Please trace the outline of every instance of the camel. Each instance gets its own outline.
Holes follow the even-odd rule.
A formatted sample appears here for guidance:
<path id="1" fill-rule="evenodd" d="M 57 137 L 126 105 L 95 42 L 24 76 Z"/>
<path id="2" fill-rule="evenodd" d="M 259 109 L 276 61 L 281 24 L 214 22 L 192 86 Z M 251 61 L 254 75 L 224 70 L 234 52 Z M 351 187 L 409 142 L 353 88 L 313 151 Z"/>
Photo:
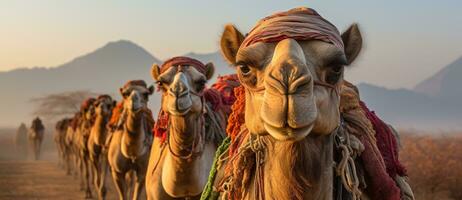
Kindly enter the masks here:
<path id="1" fill-rule="evenodd" d="M 109 95 L 100 95 L 97 99 L 95 103 L 95 120 L 90 132 L 90 135 L 88 141 L 88 145 L 89 156 L 91 164 L 94 186 L 98 194 L 98 199 L 105 199 L 106 192 L 105 181 L 106 174 L 107 168 L 107 148 L 105 145 L 108 132 L 107 125 L 112 114 L 112 110 L 116 104 Z"/>
<path id="2" fill-rule="evenodd" d="M 27 134 L 28 130 L 26 125 L 23 123 L 21 123 L 16 133 L 15 142 L 15 147 L 17 155 L 21 157 L 22 158 L 26 157 L 27 153 Z"/>
<path id="3" fill-rule="evenodd" d="M 221 50 L 227 61 L 235 67 L 242 86 L 240 90 L 242 99 L 233 105 L 233 115 L 243 114 L 243 124 L 230 128 L 231 141 L 229 151 L 220 155 L 218 171 L 213 186 L 214 195 L 203 197 L 210 199 L 320 199 L 327 200 L 347 194 L 351 199 L 369 199 L 369 190 L 359 191 L 358 184 L 363 182 L 356 177 L 353 159 L 365 149 L 364 145 L 353 135 L 344 135 L 343 118 L 340 114 L 340 93 L 343 83 L 344 66 L 349 66 L 357 57 L 362 47 L 362 37 L 357 25 L 353 24 L 341 35 L 336 27 L 310 8 L 297 8 L 288 11 L 274 14 L 261 20 L 245 37 L 234 25 L 226 25 L 221 38 Z M 399 193 L 394 190 L 392 199 L 400 198 Z M 380 194 L 390 197 L 391 191 L 384 191 Z M 343 155 L 334 150 L 340 148 Z M 348 180 L 338 178 L 346 176 Z M 391 186 L 397 188 L 394 182 Z"/>
<path id="4" fill-rule="evenodd" d="M 28 136 L 30 148 L 33 151 L 34 159 L 37 160 L 40 158 L 41 145 L 43 140 L 45 128 L 42 123 L 42 122 L 39 117 L 36 117 L 33 121 L 31 126 L 28 132 Z"/>
<path id="5" fill-rule="evenodd" d="M 71 120 L 70 119 L 69 125 L 67 128 L 66 133 L 64 137 L 64 151 L 65 157 L 66 173 L 67 175 L 71 175 L 72 171 L 74 172 L 74 176 L 78 176 L 78 169 L 77 171 L 78 163 L 78 152 L 75 139 L 76 133 L 80 119 L 80 112 L 77 112 Z M 82 184 L 82 189 L 83 187 L 83 182 Z"/>
<path id="6" fill-rule="evenodd" d="M 77 128 L 74 134 L 74 138 L 76 150 L 78 155 L 78 164 L 80 172 L 81 179 L 81 187 L 85 192 L 85 198 L 92 198 L 92 195 L 90 185 L 90 162 L 88 146 L 87 146 L 90 133 L 92 127 L 95 119 L 95 108 L 94 104 L 96 100 L 95 98 L 88 98 L 83 102 L 81 106 L 80 113 L 81 114 L 79 123 Z"/>
<path id="7" fill-rule="evenodd" d="M 64 142 L 68 126 L 71 120 L 70 118 L 65 118 L 61 120 L 60 120 L 56 123 L 55 130 L 54 139 L 58 153 L 58 163 L 61 167 L 65 167 L 66 165 L 65 142 L 64 144 Z"/>
<path id="8" fill-rule="evenodd" d="M 298 8 L 282 14 L 282 16 L 308 18 L 308 24 L 310 19 L 321 25 L 325 32 L 317 30 L 310 33 L 322 32 L 320 36 L 305 37 L 301 36 L 293 37 L 287 25 L 279 31 L 288 31 L 287 35 L 277 38 L 257 38 L 264 25 L 272 26 L 272 20 L 276 21 L 280 18 L 266 18 L 259 23 L 245 39 L 236 26 L 230 25 L 226 26 L 221 39 L 221 50 L 228 62 L 235 66 L 239 78 L 245 89 L 245 130 L 250 133 L 242 140 L 239 151 L 245 154 L 251 148 L 258 163 L 254 167 L 255 172 L 232 176 L 222 178 L 231 185 L 231 191 L 221 192 L 222 197 L 226 198 L 226 192 L 237 199 L 332 199 L 334 174 L 332 169 L 334 161 L 332 150 L 334 143 L 333 133 L 339 125 L 340 121 L 338 88 L 343 76 L 344 66 L 351 64 L 359 53 L 362 45 L 361 35 L 357 25 L 353 24 L 341 36 L 333 25 L 319 17 L 315 11 L 307 8 Z M 304 26 L 298 27 L 295 24 L 294 31 L 306 31 Z M 244 149 L 245 144 L 250 148 Z"/>
<path id="9" fill-rule="evenodd" d="M 225 136 L 226 119 L 225 114 L 218 109 L 213 109 L 214 105 L 207 99 L 213 90 L 219 95 L 218 91 L 205 88 L 205 83 L 213 77 L 214 69 L 212 62 L 205 65 L 199 61 L 185 57 L 175 57 L 165 62 L 161 68 L 153 64 L 152 71 L 153 79 L 157 81 L 159 88 L 162 92 L 161 110 L 155 128 L 156 139 L 152 147 L 146 179 L 147 197 L 153 200 L 186 199 L 198 199 L 206 182 L 213 161 L 214 153 Z M 159 128 L 164 128 L 159 136 Z M 217 96 L 220 102 L 221 97 Z"/>
<path id="10" fill-rule="evenodd" d="M 152 144 L 152 137 L 151 130 L 154 123 L 151 111 L 146 107 L 150 96 L 154 90 L 153 86 L 147 87 L 146 83 L 142 80 L 133 80 L 126 83 L 119 91 L 123 98 L 120 107 L 121 113 L 114 112 L 114 115 L 120 115 L 116 126 L 111 134 L 108 150 L 108 161 L 111 171 L 112 177 L 119 195 L 119 199 L 129 199 L 127 189 L 129 187 L 125 178 L 126 174 L 134 171 L 135 178 L 132 199 L 138 199 L 144 188 L 144 182 L 149 156 L 149 150 Z"/>

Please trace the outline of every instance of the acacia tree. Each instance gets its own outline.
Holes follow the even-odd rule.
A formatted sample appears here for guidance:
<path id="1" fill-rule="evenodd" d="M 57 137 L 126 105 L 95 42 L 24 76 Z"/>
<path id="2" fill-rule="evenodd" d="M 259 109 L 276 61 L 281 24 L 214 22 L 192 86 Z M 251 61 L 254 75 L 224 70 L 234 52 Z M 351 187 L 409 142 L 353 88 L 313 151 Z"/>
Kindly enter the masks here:
<path id="1" fill-rule="evenodd" d="M 30 99 L 30 102 L 34 103 L 35 107 L 32 113 L 34 115 L 40 116 L 50 121 L 67 116 L 70 116 L 79 111 L 81 103 L 87 98 L 92 96 L 96 96 L 98 94 L 85 90 L 81 90 L 79 91 L 74 91 L 58 93 L 43 96 Z"/>

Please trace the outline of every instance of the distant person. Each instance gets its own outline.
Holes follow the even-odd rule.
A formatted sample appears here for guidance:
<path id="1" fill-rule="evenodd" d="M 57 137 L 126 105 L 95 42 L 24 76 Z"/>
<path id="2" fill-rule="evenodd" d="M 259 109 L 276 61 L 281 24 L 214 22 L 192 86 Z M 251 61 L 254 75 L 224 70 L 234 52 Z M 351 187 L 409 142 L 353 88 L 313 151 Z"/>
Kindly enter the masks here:
<path id="1" fill-rule="evenodd" d="M 42 123 L 42 122 L 39 117 L 36 117 L 32 122 L 31 129 L 30 127 L 28 138 L 29 136 L 29 142 L 32 152 L 33 150 L 34 155 L 34 159 L 37 160 L 39 159 L 40 153 L 41 144 L 43 140 L 45 128 Z"/>
<path id="2" fill-rule="evenodd" d="M 21 158 L 25 158 L 27 154 L 27 129 L 26 124 L 22 123 L 21 124 L 17 130 L 15 140 L 15 147 L 17 155 Z"/>

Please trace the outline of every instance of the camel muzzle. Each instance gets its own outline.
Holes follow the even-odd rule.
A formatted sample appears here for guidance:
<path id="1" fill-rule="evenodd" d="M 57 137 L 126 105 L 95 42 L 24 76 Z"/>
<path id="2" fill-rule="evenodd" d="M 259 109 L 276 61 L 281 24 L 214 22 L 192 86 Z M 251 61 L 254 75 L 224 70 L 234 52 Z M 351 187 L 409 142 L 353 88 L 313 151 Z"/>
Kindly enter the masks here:
<path id="1" fill-rule="evenodd" d="M 314 125 L 318 113 L 313 91 L 314 84 L 312 75 L 307 65 L 302 48 L 294 39 L 287 39 L 278 43 L 272 60 L 268 67 L 270 71 L 264 80 L 265 92 L 264 92 L 260 116 L 263 120 L 264 126 L 270 135 L 279 140 L 300 140 L 310 133 Z"/>
<path id="2" fill-rule="evenodd" d="M 187 79 L 183 72 L 180 72 L 175 75 L 171 88 L 168 91 L 169 99 L 172 100 L 168 104 L 168 110 L 170 114 L 175 115 L 184 115 L 188 113 L 191 109 L 193 105 L 193 103 L 191 97 L 190 90 L 187 83 Z"/>

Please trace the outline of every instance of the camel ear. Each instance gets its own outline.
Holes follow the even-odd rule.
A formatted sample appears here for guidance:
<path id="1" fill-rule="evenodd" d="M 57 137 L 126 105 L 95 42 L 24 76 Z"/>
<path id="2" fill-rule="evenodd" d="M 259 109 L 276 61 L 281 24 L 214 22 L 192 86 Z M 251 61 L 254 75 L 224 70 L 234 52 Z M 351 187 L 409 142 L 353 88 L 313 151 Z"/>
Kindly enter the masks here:
<path id="1" fill-rule="evenodd" d="M 215 69 L 213 63 L 210 62 L 205 65 L 206 69 L 206 76 L 207 80 L 210 80 L 214 74 Z"/>
<path id="2" fill-rule="evenodd" d="M 154 91 L 154 87 L 155 86 L 151 85 L 148 87 L 149 95 L 152 95 Z"/>
<path id="3" fill-rule="evenodd" d="M 355 23 L 351 25 L 350 26 L 341 36 L 345 47 L 344 48 L 348 64 L 350 64 L 355 60 L 359 53 L 362 47 L 362 38 L 358 25 Z"/>
<path id="4" fill-rule="evenodd" d="M 160 75 L 160 69 L 158 65 L 157 64 L 153 64 L 151 68 L 151 75 L 154 80 L 158 81 L 158 79 Z"/>
<path id="5" fill-rule="evenodd" d="M 222 34 L 220 43 L 221 49 L 223 55 L 230 64 L 235 65 L 236 61 L 236 55 L 240 46 L 244 39 L 244 37 L 240 31 L 233 25 L 231 24 L 227 24 L 229 25 L 226 25 Z"/>

